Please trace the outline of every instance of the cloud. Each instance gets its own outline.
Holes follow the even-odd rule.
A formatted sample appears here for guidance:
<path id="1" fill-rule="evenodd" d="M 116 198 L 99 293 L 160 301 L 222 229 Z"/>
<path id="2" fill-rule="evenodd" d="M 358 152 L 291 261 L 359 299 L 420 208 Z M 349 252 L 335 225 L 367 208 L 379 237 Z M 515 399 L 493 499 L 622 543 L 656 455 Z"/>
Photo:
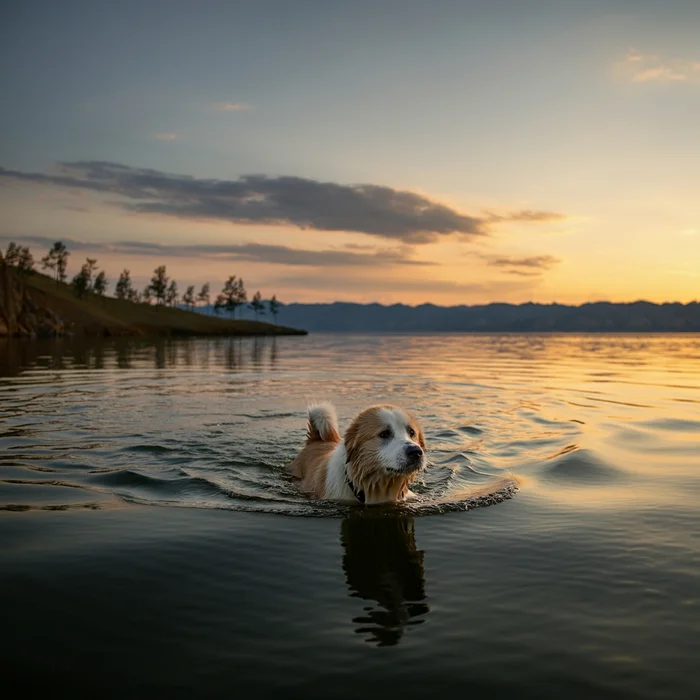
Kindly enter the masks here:
<path id="1" fill-rule="evenodd" d="M 509 222 L 544 223 L 555 221 L 559 221 L 565 219 L 565 215 L 556 212 L 529 210 L 522 210 L 500 215 L 487 212 L 487 221 L 492 223 Z"/>
<path id="2" fill-rule="evenodd" d="M 25 172 L 0 168 L 0 179 L 64 187 L 116 195 L 124 200 L 119 205 L 132 212 L 164 215 L 187 219 L 228 221 L 235 224 L 289 226 L 320 231 L 355 232 L 411 244 L 429 243 L 453 234 L 468 239 L 488 235 L 489 219 L 465 214 L 420 194 L 372 184 L 346 185 L 291 176 L 269 177 L 262 175 L 246 175 L 234 180 L 204 179 L 147 169 L 140 169 L 109 162 L 90 161 L 59 164 L 55 174 Z M 527 212 L 530 219 L 539 215 L 552 217 L 551 213 Z"/>
<path id="3" fill-rule="evenodd" d="M 62 238 L 69 250 L 128 255 L 149 256 L 164 258 L 203 258 L 264 263 L 294 266 L 317 267 L 383 267 L 404 265 L 409 266 L 430 266 L 436 263 L 411 259 L 409 248 L 393 249 L 376 249 L 371 253 L 361 253 L 338 250 L 313 250 L 292 248 L 287 246 L 251 243 L 212 245 L 164 245 L 155 243 L 134 241 L 123 241 L 94 243 L 70 239 Z M 0 235 L 0 240 L 14 240 L 22 243 L 50 247 L 56 239 L 36 236 L 21 236 L 15 237 Z"/>
<path id="4" fill-rule="evenodd" d="M 242 111 L 249 110 L 253 108 L 250 104 L 235 102 L 227 101 L 229 102 L 220 102 L 214 104 L 214 108 L 218 111 L 225 112 L 229 112 Z"/>
<path id="5" fill-rule="evenodd" d="M 542 274 L 538 271 L 531 271 L 514 268 L 512 269 L 507 269 L 503 271 L 507 274 L 523 277 L 536 277 Z"/>
<path id="6" fill-rule="evenodd" d="M 523 277 L 535 277 L 540 276 L 542 272 L 548 270 L 555 265 L 561 262 L 559 259 L 551 255 L 544 254 L 542 255 L 521 257 L 480 255 L 486 261 L 488 266 L 493 267 L 501 268 L 504 273 L 511 275 Z"/>
<path id="7" fill-rule="evenodd" d="M 657 55 L 649 54 L 643 54 L 634 49 L 630 49 L 626 55 L 625 59 L 619 64 L 619 68 L 624 75 L 633 82 L 638 83 L 652 82 L 661 83 L 685 83 L 700 84 L 700 60 L 693 60 L 682 58 L 663 58 Z"/>
<path id="8" fill-rule="evenodd" d="M 82 205 L 66 203 L 59 205 L 61 209 L 69 211 L 77 212 L 82 213 L 87 213 L 91 211 L 90 207 Z"/>
<path id="9" fill-rule="evenodd" d="M 158 140 L 165 141 L 173 141 L 179 138 L 178 134 L 173 132 L 164 132 L 155 134 L 154 138 Z"/>

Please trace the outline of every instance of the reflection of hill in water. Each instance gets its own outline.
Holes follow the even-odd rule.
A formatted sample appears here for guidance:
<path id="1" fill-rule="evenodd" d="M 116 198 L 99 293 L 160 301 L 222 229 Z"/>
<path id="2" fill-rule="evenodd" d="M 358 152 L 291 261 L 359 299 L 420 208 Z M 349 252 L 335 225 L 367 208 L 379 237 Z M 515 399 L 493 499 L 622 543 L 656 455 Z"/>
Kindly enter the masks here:
<path id="1" fill-rule="evenodd" d="M 51 369 L 56 370 L 79 369 L 112 369 L 129 370 L 190 368 L 203 369 L 222 366 L 230 370 L 270 370 L 276 367 L 279 357 L 277 337 L 246 337 L 176 338 L 153 337 L 146 339 L 127 337 L 105 339 L 101 338 L 77 336 L 73 338 L 43 339 L 29 342 L 12 339 L 0 339 L 0 369 L 6 376 L 13 376 L 27 369 Z"/>
<path id="2" fill-rule="evenodd" d="M 394 645 L 399 642 L 407 626 L 421 624 L 429 610 L 426 600 L 423 564 L 424 552 L 416 548 L 413 518 L 393 517 L 369 517 L 358 515 L 344 520 L 341 529 L 341 541 L 344 549 L 343 566 L 351 596 L 360 598 L 379 604 L 364 607 L 364 615 L 353 618 L 353 622 L 359 625 L 355 632 L 366 636 L 366 641 L 382 646 Z"/>

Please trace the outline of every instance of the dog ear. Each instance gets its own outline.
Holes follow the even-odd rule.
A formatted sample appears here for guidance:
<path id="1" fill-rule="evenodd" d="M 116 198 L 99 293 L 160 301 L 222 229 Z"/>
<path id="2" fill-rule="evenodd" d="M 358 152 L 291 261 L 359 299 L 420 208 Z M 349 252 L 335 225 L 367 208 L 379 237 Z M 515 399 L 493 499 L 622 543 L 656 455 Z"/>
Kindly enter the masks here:
<path id="1" fill-rule="evenodd" d="M 347 462 L 353 462 L 356 458 L 359 450 L 358 435 L 359 429 L 356 421 L 354 421 L 345 432 L 344 440 L 347 456 Z"/>

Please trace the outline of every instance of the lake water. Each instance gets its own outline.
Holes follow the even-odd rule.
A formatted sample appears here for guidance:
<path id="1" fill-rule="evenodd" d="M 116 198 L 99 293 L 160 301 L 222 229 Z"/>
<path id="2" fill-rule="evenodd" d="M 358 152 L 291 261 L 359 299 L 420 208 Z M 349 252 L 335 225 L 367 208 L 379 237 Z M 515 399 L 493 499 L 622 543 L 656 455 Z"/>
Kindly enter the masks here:
<path id="1" fill-rule="evenodd" d="M 700 336 L 428 335 L 315 335 L 288 338 L 23 342 L 0 342 L 0 579 L 3 595 L 2 675 L 27 687 L 86 696 L 415 697 L 447 692 L 509 697 L 691 698 L 700 694 Z M 306 402 L 323 399 L 335 402 L 343 428 L 357 411 L 375 402 L 392 402 L 411 410 L 424 426 L 431 465 L 416 489 L 421 498 L 409 507 L 352 508 L 308 500 L 283 470 L 304 441 Z"/>

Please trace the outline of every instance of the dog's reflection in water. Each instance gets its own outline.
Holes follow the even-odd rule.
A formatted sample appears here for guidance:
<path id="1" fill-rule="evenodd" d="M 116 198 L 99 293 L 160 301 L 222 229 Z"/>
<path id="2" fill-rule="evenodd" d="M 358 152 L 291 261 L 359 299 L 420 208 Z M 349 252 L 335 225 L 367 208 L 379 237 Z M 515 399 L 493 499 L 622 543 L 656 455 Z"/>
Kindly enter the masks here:
<path id="1" fill-rule="evenodd" d="M 353 618 L 353 622 L 359 625 L 355 632 L 366 636 L 366 641 L 382 646 L 397 645 L 408 626 L 421 624 L 429 610 L 426 600 L 423 564 L 423 551 L 416 548 L 413 518 L 397 517 L 356 516 L 343 520 L 341 531 L 341 541 L 344 549 L 343 564 L 347 583 L 352 595 L 379 604 L 364 607 L 364 615 Z"/>

